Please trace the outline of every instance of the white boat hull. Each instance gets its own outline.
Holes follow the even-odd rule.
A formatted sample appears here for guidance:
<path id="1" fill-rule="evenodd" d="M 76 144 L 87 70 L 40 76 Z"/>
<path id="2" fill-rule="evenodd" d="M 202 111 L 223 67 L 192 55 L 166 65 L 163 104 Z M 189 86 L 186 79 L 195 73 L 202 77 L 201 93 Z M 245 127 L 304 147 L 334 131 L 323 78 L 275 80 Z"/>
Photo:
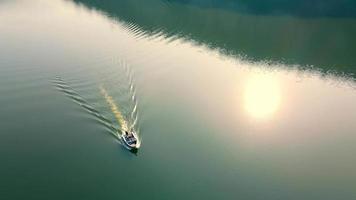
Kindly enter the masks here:
<path id="1" fill-rule="evenodd" d="M 137 133 L 133 132 L 131 132 L 131 133 L 136 140 L 136 143 L 131 143 L 127 137 L 126 138 L 125 134 L 126 136 L 125 131 L 122 131 L 122 139 L 125 147 L 130 150 L 137 150 L 140 146 L 141 143 L 138 137 Z"/>

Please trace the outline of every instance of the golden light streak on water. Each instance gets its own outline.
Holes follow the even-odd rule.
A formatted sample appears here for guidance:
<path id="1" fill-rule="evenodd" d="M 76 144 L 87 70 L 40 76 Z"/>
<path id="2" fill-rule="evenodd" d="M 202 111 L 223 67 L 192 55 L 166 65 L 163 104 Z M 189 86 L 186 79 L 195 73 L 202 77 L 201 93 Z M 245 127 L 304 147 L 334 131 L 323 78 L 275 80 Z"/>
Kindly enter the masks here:
<path id="1" fill-rule="evenodd" d="M 115 116 L 118 122 L 123 130 L 128 130 L 128 125 L 126 121 L 123 116 L 118 107 L 115 103 L 112 97 L 111 97 L 103 86 L 100 86 L 100 91 L 109 105 L 111 110 Z"/>

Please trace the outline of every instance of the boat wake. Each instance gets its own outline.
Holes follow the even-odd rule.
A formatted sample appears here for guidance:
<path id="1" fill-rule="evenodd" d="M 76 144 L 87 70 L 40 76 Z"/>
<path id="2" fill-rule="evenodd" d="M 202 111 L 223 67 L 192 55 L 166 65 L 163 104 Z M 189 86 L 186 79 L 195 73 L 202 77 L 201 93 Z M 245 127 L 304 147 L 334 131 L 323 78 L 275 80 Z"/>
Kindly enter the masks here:
<path id="1" fill-rule="evenodd" d="M 83 108 L 90 114 L 101 124 L 106 127 L 111 136 L 112 136 L 119 141 L 119 143 L 123 145 L 123 137 L 122 133 L 126 131 L 130 132 L 133 131 L 138 134 L 138 129 L 136 126 L 138 119 L 137 104 L 135 88 L 133 82 L 132 73 L 126 69 L 128 74 L 129 79 L 129 83 L 128 91 L 131 95 L 130 96 L 130 100 L 133 104 L 131 112 L 129 112 L 128 117 L 125 117 L 120 108 L 114 99 L 103 85 L 100 85 L 99 88 L 101 94 L 105 100 L 116 119 L 118 123 L 119 127 L 115 126 L 112 120 L 109 119 L 96 109 L 77 92 L 66 82 L 59 76 L 55 78 L 52 82 L 57 89 L 62 92 L 74 102 L 79 105 Z"/>
<path id="2" fill-rule="evenodd" d="M 137 103 L 135 103 L 133 109 L 131 113 L 131 120 L 127 120 L 120 111 L 119 107 L 117 105 L 113 99 L 108 93 L 106 89 L 102 86 L 100 86 L 100 91 L 103 96 L 108 104 L 111 110 L 120 126 L 122 131 L 133 131 L 137 132 L 139 131 L 135 130 L 135 126 L 137 122 L 138 118 L 137 109 Z M 135 99 L 133 98 L 132 98 L 133 100 Z"/>

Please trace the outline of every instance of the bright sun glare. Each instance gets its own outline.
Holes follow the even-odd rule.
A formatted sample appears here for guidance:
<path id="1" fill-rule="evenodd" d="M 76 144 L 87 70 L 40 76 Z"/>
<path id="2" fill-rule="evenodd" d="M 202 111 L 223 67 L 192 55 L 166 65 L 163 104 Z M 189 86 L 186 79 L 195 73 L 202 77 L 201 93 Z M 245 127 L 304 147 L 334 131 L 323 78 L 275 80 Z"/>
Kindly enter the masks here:
<path id="1" fill-rule="evenodd" d="M 244 97 L 244 105 L 246 110 L 249 115 L 255 118 L 260 119 L 266 119 L 271 117 L 278 109 L 280 104 L 281 94 L 280 87 L 277 79 L 270 74 L 252 74 L 247 80 L 245 88 Z"/>

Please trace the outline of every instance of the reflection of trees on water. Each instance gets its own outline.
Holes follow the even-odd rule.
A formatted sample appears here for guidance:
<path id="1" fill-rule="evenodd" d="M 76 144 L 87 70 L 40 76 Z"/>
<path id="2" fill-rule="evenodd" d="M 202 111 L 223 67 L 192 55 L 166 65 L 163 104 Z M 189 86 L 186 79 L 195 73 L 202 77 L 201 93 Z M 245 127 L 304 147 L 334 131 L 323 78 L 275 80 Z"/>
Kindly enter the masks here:
<path id="1" fill-rule="evenodd" d="M 346 0 L 338 1 L 328 1 L 327 7 L 337 4 L 334 10 L 326 9 L 324 15 L 329 16 L 335 15 L 338 17 L 297 17 L 293 15 L 298 7 L 288 10 L 291 5 L 313 5 L 305 9 L 306 13 L 322 0 L 312 1 L 314 3 L 306 3 L 302 0 L 282 1 L 289 2 L 287 7 L 283 7 L 287 2 L 277 6 L 273 3 L 283 0 L 272 0 L 267 3 L 253 1 L 231 0 L 167 0 L 163 1 L 157 0 L 149 0 L 145 1 L 137 0 L 109 0 L 104 2 L 97 0 L 75 0 L 78 4 L 102 11 L 114 19 L 139 26 L 148 36 L 162 31 L 167 37 L 177 37 L 195 41 L 233 56 L 243 56 L 254 61 L 263 61 L 282 62 L 288 64 L 295 64 L 303 66 L 312 66 L 323 73 L 331 73 L 353 76 L 356 72 L 356 28 L 356 18 L 342 18 L 338 10 L 342 9 L 346 5 L 350 5 L 350 9 L 355 9 L 354 3 Z M 269 12 L 269 6 L 278 8 L 290 16 L 280 16 L 270 15 L 253 15 L 262 5 L 267 5 L 264 12 Z M 205 9 L 201 6 L 210 7 L 227 7 L 233 10 L 237 4 L 256 11 L 247 14 L 243 12 L 231 12 L 224 9 Z M 199 6 L 185 6 L 188 4 Z M 342 14 L 347 15 L 347 10 Z"/>

